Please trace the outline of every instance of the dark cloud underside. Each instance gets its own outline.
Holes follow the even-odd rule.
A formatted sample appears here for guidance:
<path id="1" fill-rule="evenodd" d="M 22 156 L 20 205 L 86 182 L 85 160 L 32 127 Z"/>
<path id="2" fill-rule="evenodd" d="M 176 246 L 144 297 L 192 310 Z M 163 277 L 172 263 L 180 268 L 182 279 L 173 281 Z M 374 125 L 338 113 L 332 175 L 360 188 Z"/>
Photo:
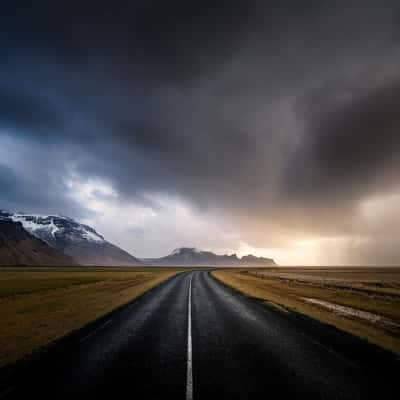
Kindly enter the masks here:
<path id="1" fill-rule="evenodd" d="M 314 231 L 321 235 L 358 233 L 369 235 L 368 229 L 359 227 L 357 209 L 362 202 L 372 196 L 389 194 L 397 190 L 400 153 L 400 94 L 399 7 L 396 1 L 238 1 L 147 1 L 122 2 L 9 2 L 2 6 L 0 20 L 0 116 L 0 135 L 30 143 L 32 151 L 49 152 L 61 161 L 50 166 L 49 159 L 32 164 L 31 158 L 14 153 L 14 162 L 0 159 L 0 184 L 7 189 L 0 197 L 5 205 L 54 209 L 58 206 L 78 216 L 84 211 L 63 197 L 62 182 L 71 167 L 82 179 L 96 177 L 109 181 L 124 201 L 144 202 L 145 193 L 163 193 L 182 198 L 198 209 L 216 213 L 243 224 L 287 227 L 287 236 Z M 40 196 L 30 185 L 46 187 Z"/>

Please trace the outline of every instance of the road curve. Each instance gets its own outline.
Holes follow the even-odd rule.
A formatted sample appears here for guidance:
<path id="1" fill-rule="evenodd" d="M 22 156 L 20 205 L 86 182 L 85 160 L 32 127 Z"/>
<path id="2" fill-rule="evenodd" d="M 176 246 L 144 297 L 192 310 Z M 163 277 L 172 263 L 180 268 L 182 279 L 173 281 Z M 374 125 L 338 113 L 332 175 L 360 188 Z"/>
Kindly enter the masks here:
<path id="1" fill-rule="evenodd" d="M 170 279 L 127 306 L 60 342 L 43 355 L 18 368 L 4 380 L 1 397 L 8 399 L 32 398 L 49 399 L 107 399 L 111 398 L 156 399 L 168 398 L 179 399 L 257 399 L 262 398 L 353 399 L 400 398 L 396 378 L 400 364 L 398 358 L 352 336 L 298 314 L 286 313 L 244 296 L 220 283 L 206 271 L 195 271 L 180 274 Z"/>

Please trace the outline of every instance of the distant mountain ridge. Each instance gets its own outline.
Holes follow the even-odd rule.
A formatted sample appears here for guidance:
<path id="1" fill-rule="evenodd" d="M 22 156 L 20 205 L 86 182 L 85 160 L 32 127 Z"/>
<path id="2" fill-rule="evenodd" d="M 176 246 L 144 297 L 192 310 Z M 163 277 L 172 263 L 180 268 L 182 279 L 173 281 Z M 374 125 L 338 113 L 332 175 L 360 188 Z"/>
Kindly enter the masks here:
<path id="1" fill-rule="evenodd" d="M 70 266 L 77 265 L 76 261 L 51 246 L 44 241 L 36 237 L 23 228 L 22 223 L 4 219 L 0 219 L 0 266 Z"/>
<path id="2" fill-rule="evenodd" d="M 273 259 L 248 255 L 241 258 L 238 258 L 236 254 L 228 255 L 218 255 L 210 251 L 204 251 L 191 247 L 182 247 L 174 250 L 167 256 L 158 258 L 145 258 L 141 259 L 145 264 L 153 266 L 213 266 L 239 267 L 258 266 L 265 266 L 276 265 Z"/>
<path id="3" fill-rule="evenodd" d="M 42 215 L 10 212 L 10 211 L 0 211 L 0 220 L 8 220 L 21 223 L 23 227 L 31 234 L 45 242 L 53 248 L 71 257 L 81 265 L 112 266 L 134 266 L 143 265 L 143 263 L 132 255 L 109 242 L 101 235 L 88 225 L 79 223 L 71 218 L 59 215 Z"/>
<path id="4" fill-rule="evenodd" d="M 192 247 L 185 247 L 177 248 L 165 257 L 139 259 L 109 242 L 93 228 L 85 224 L 80 223 L 68 217 L 59 215 L 42 215 L 0 210 L 0 235 L 3 235 L 0 243 L 1 265 L 10 262 L 31 265 L 50 265 L 52 260 L 55 265 L 77 264 L 91 266 L 185 266 L 189 267 L 204 266 L 247 267 L 276 265 L 273 259 L 248 255 L 238 258 L 236 254 L 228 255 L 218 255 L 210 251 L 205 251 Z M 18 232 L 17 236 L 10 234 L 14 241 L 9 242 L 9 236 L 11 231 Z M 16 242 L 20 242 L 17 247 Z M 41 253 L 38 257 L 36 253 Z"/>

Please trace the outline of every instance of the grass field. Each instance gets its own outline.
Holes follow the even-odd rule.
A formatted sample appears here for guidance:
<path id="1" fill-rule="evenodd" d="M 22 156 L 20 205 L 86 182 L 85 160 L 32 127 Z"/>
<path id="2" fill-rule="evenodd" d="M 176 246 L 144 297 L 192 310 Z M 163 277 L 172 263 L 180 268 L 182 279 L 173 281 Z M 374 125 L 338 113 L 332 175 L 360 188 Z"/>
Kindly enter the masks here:
<path id="1" fill-rule="evenodd" d="M 62 269 L 40 268 L 1 268 L 0 273 L 0 366 L 13 362 L 54 341 L 125 304 L 182 270 L 177 268 L 126 268 L 122 269 L 100 268 L 78 268 Z M 284 310 L 291 310 L 303 313 L 361 337 L 400 354 L 400 269 L 341 268 L 264 268 L 247 270 L 222 269 L 212 272 L 218 279 L 250 296 L 264 300 Z"/>
<path id="2" fill-rule="evenodd" d="M 180 269 L 154 268 L 127 268 L 123 269 L 89 268 L 54 269 L 36 268 L 1 268 L 0 273 L 0 366 L 13 362 L 25 356 L 59 338 L 110 312 L 116 308 L 134 299 L 163 281 L 177 273 Z"/>
<path id="3" fill-rule="evenodd" d="M 215 277 L 230 286 L 250 296 L 266 301 L 282 310 L 299 312 L 305 314 L 370 341 L 396 353 L 400 354 L 400 268 L 313 268 L 269 268 L 246 270 L 220 270 L 213 272 Z"/>

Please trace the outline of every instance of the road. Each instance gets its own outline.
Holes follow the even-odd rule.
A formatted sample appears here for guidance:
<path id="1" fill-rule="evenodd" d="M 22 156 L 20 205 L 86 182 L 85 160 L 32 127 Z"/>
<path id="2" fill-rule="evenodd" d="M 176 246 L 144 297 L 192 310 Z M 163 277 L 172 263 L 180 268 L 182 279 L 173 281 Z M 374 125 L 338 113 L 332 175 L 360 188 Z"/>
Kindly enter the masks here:
<path id="1" fill-rule="evenodd" d="M 184 272 L 170 279 L 130 304 L 51 347 L 48 351 L 14 371 L 3 382 L 2 397 L 9 399 L 29 398 L 52 399 L 115 399 L 119 398 L 144 399 L 272 399 L 276 398 L 339 399 L 399 398 L 397 379 L 400 362 L 397 358 L 361 340 L 301 315 L 285 312 L 244 296 L 220 283 L 207 271 Z"/>

